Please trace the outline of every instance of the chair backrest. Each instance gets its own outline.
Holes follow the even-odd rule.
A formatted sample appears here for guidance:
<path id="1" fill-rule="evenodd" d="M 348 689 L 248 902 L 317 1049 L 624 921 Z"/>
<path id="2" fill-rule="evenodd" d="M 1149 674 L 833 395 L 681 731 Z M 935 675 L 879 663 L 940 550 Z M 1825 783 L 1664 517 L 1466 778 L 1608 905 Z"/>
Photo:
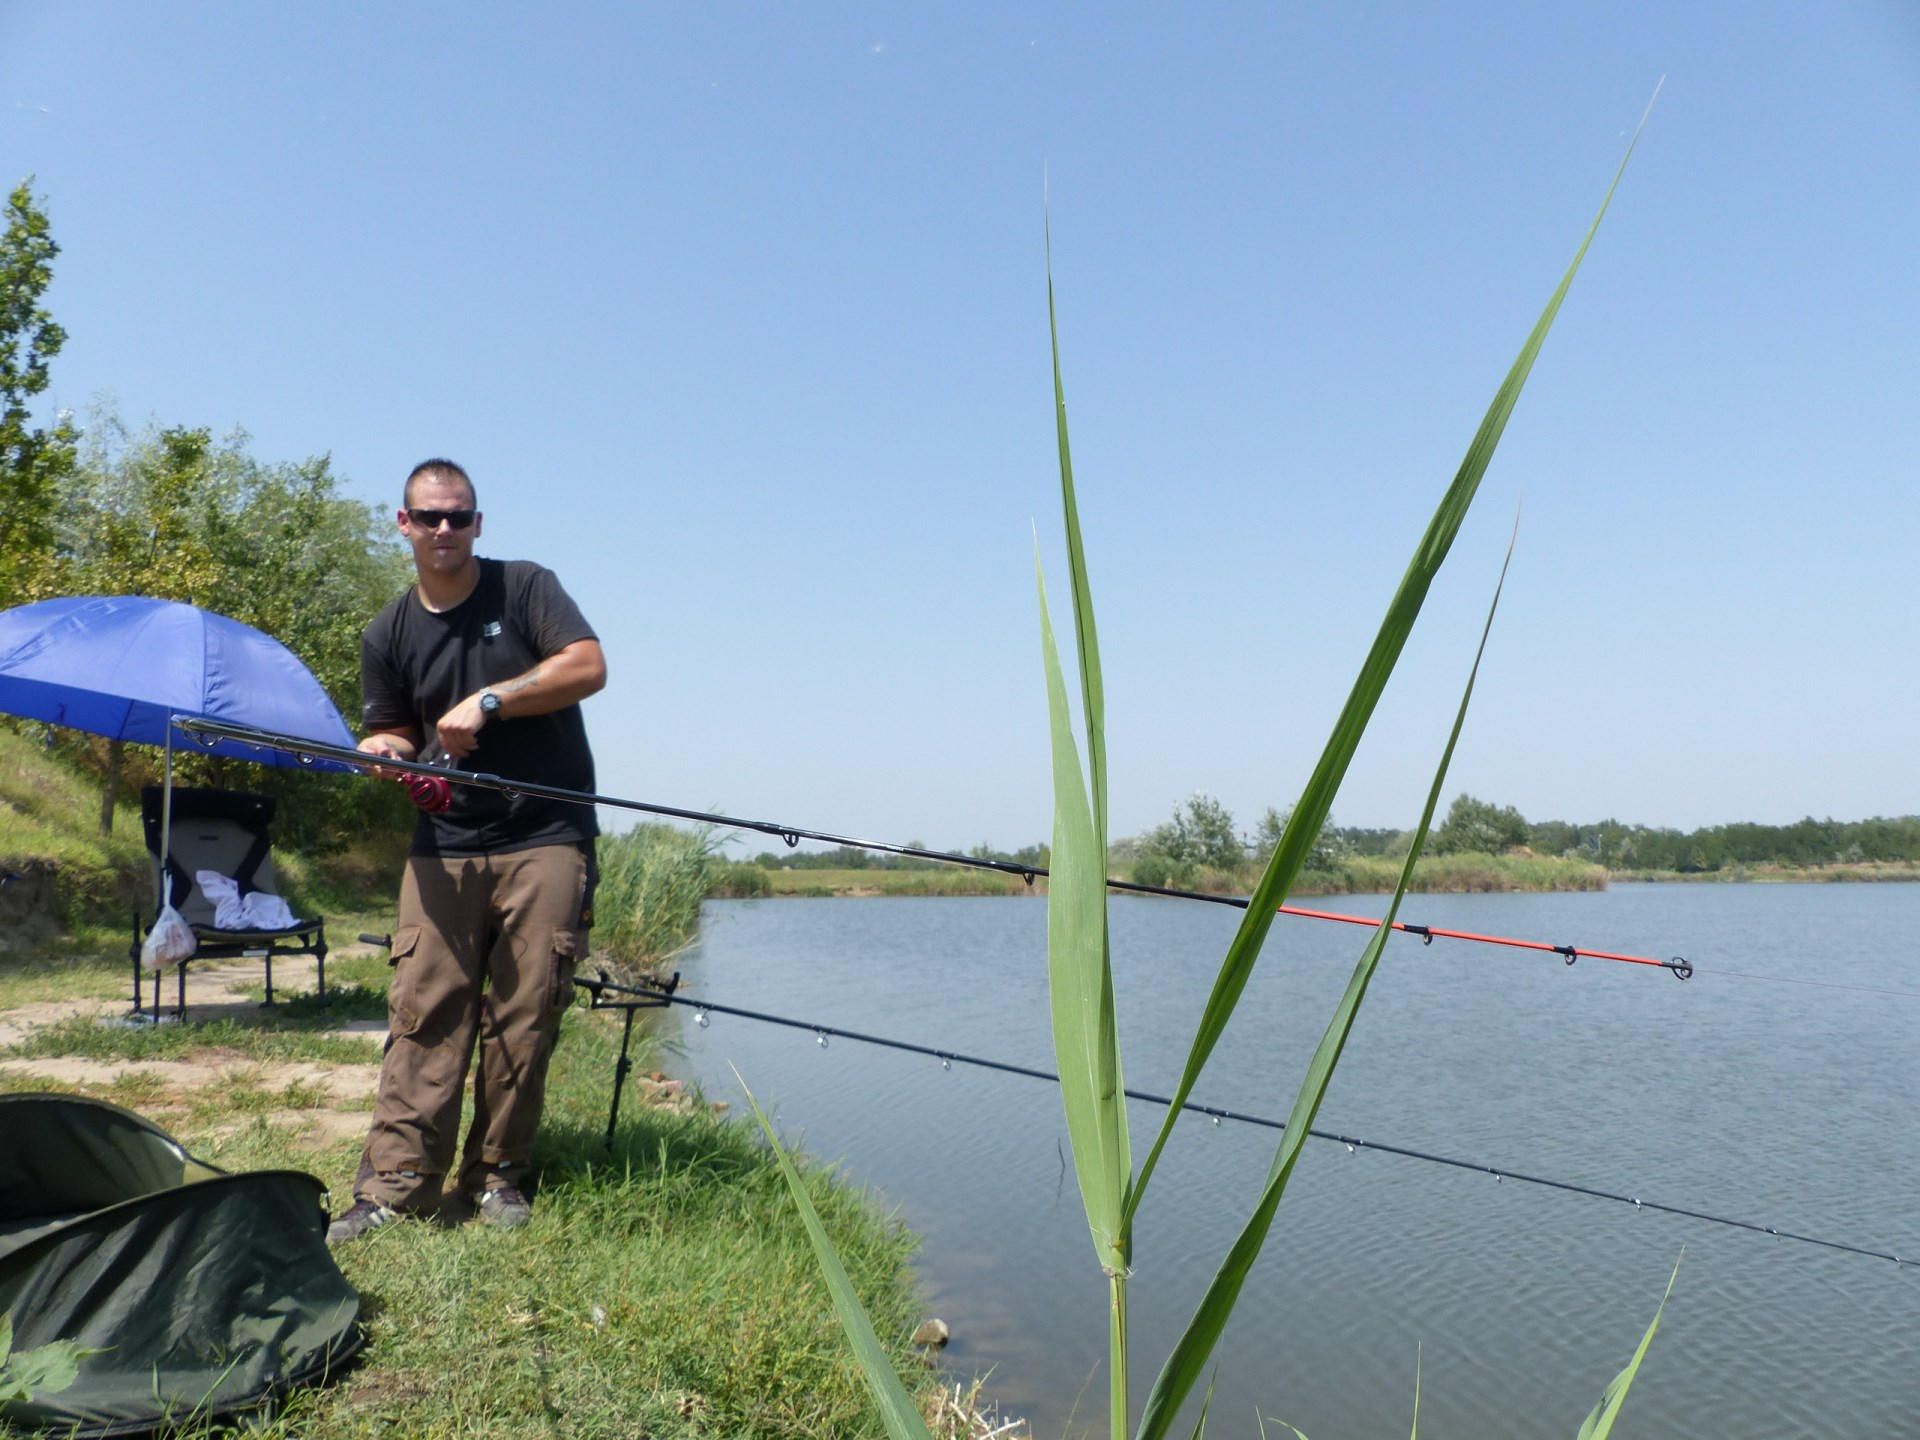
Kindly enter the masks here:
<path id="1" fill-rule="evenodd" d="M 166 898 L 189 924 L 212 925 L 215 911 L 192 878 L 198 870 L 212 870 L 235 879 L 242 894 L 257 891 L 275 892 L 269 832 L 276 806 L 272 796 L 209 789 L 179 788 L 173 789 L 169 862 L 166 866 Z M 157 914 L 162 893 L 161 829 L 164 794 L 162 787 L 148 785 L 141 792 L 143 826 L 153 869 Z"/>

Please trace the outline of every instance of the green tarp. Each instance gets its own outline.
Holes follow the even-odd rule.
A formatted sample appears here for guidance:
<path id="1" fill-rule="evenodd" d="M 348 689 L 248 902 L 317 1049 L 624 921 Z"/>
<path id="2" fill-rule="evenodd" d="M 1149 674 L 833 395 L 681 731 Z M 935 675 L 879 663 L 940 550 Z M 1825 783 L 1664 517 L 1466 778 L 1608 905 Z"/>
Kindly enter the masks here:
<path id="1" fill-rule="evenodd" d="M 292 1170 L 228 1174 L 191 1157 L 176 1141 L 138 1115 L 102 1102 L 60 1095 L 0 1095 L 0 1305 L 10 1316 L 18 1351 L 65 1339 L 88 1349 L 74 1385 L 57 1393 L 0 1405 L 0 1418 L 17 1427 L 85 1437 L 140 1434 L 194 1414 L 203 1418 L 270 1404 L 290 1385 L 317 1382 L 342 1365 L 363 1344 L 359 1299 L 326 1251 L 324 1187 L 312 1176 Z"/>

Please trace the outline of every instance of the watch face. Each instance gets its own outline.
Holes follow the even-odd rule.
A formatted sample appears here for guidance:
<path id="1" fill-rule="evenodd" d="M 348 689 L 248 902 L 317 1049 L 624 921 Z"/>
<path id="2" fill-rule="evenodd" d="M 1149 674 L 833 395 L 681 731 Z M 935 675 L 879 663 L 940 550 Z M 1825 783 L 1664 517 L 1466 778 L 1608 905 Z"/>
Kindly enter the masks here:
<path id="1" fill-rule="evenodd" d="M 497 712 L 501 706 L 500 698 L 494 692 L 489 691 L 482 694 L 480 698 L 480 706 L 483 712 L 491 714 Z"/>

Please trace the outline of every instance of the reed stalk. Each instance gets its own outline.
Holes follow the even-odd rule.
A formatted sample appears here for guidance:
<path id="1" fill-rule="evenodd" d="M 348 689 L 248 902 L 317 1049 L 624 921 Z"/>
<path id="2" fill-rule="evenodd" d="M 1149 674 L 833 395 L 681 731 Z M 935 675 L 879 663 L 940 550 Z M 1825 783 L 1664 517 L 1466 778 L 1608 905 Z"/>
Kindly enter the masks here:
<path id="1" fill-rule="evenodd" d="M 1224 1033 L 1249 980 L 1273 920 L 1307 861 L 1358 744 L 1474 498 L 1528 377 L 1638 143 L 1637 130 L 1590 226 L 1496 393 L 1425 529 L 1327 742 L 1263 873 L 1217 974 L 1173 1098 L 1137 1177 L 1131 1160 L 1108 931 L 1107 761 L 1103 687 L 1090 580 L 1077 509 L 1048 240 L 1048 312 L 1061 499 L 1068 560 L 1082 732 L 1077 733 L 1036 549 L 1036 575 L 1055 802 L 1048 907 L 1049 996 L 1060 1088 L 1077 1180 L 1096 1258 L 1109 1282 L 1109 1435 L 1125 1440 L 1132 1415 L 1127 1324 L 1133 1219 L 1186 1100 Z M 1135 1432 L 1140 1440 L 1162 1440 L 1192 1396 L 1271 1229 L 1272 1221 L 1367 992 L 1430 829 L 1472 696 L 1507 570 L 1504 561 L 1475 655 L 1387 914 L 1367 942 L 1300 1083 L 1282 1137 L 1253 1210 L 1155 1381 Z M 817 1223 L 809 1221 L 835 1303 L 896 1440 L 926 1435 L 917 1415 L 903 1414 L 880 1348 Z M 1658 1313 L 1631 1364 L 1617 1377 L 1581 1432 L 1581 1440 L 1603 1440 L 1659 1323 Z M 808 1202 L 782 1153 L 803 1216 Z M 777 1152 L 780 1143 L 756 1104 L 754 1110 Z M 1203 1400 L 1194 1435 L 1204 1433 L 1207 1405 Z"/>

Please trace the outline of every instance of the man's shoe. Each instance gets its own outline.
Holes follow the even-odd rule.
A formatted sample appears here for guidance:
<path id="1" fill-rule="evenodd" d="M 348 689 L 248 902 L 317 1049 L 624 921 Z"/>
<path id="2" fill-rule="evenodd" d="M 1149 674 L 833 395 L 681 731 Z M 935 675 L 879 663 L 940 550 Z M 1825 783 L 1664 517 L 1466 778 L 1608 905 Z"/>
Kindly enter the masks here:
<path id="1" fill-rule="evenodd" d="M 500 1186 L 484 1189 L 477 1202 L 477 1215 L 485 1223 L 498 1229 L 513 1229 L 524 1225 L 531 1219 L 531 1207 L 520 1191 L 512 1186 Z"/>
<path id="2" fill-rule="evenodd" d="M 329 1245 L 344 1244 L 361 1238 L 377 1228 L 401 1218 L 400 1213 L 381 1203 L 366 1199 L 357 1199 L 351 1207 L 332 1221 L 327 1230 L 326 1241 Z"/>

